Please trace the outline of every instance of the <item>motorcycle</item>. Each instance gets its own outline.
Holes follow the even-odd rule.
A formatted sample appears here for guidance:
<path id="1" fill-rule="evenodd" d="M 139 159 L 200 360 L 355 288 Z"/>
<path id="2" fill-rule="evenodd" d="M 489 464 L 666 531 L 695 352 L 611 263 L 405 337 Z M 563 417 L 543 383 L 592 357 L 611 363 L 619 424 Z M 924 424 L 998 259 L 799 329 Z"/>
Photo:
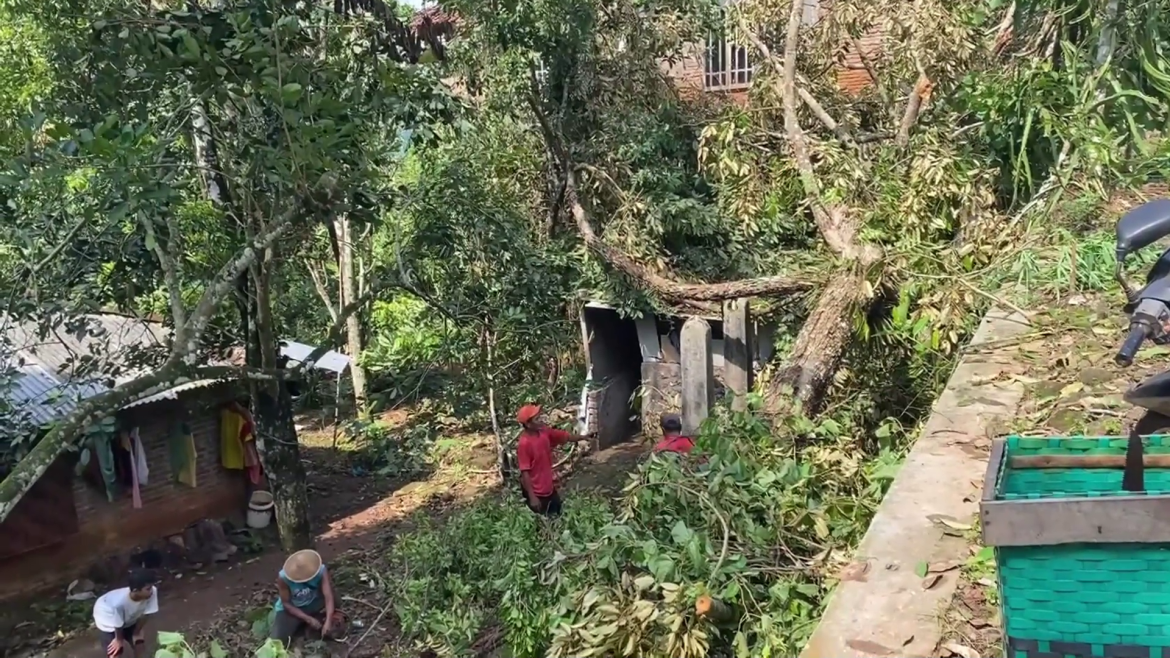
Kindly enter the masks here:
<path id="1" fill-rule="evenodd" d="M 1157 199 L 1132 209 L 1118 220 L 1115 231 L 1116 264 L 1115 277 L 1127 297 L 1124 311 L 1129 317 L 1128 333 L 1113 360 L 1121 367 L 1131 367 L 1139 350 L 1146 341 L 1159 345 L 1170 344 L 1170 247 L 1165 250 L 1147 272 L 1145 284 L 1138 289 L 1127 279 L 1124 261 L 1134 253 L 1170 235 L 1170 199 Z M 1170 429 L 1170 370 L 1144 380 L 1125 393 L 1122 399 L 1146 412 L 1130 431 L 1122 489 L 1133 492 L 1144 491 L 1143 445 L 1140 437 Z"/>

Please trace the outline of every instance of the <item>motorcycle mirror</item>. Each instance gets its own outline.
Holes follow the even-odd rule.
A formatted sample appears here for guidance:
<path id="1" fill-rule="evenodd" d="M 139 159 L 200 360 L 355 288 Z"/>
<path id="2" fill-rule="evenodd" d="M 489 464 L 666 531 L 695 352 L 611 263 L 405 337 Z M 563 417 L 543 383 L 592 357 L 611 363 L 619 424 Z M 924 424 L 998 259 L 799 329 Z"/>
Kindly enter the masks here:
<path id="1" fill-rule="evenodd" d="M 1129 211 L 1118 220 L 1115 231 L 1116 252 L 1119 263 L 1131 254 L 1170 234 L 1170 199 L 1156 199 L 1141 205 Z"/>

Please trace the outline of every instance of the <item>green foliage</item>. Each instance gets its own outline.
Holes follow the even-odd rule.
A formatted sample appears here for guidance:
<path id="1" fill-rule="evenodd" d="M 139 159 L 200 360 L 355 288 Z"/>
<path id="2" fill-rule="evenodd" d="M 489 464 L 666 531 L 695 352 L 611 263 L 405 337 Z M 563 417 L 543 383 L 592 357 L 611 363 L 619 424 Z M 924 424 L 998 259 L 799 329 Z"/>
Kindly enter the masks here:
<path id="1" fill-rule="evenodd" d="M 227 658 L 230 654 L 221 647 L 218 641 L 212 640 L 205 650 L 199 650 L 191 646 L 186 640 L 183 634 L 171 632 L 158 632 L 158 646 L 153 658 Z M 280 641 L 268 639 L 254 652 L 254 658 L 288 658 L 293 655 L 289 653 Z"/>
<path id="2" fill-rule="evenodd" d="M 436 441 L 432 428 L 423 423 L 415 424 L 401 430 L 393 430 L 383 423 L 355 420 L 347 424 L 346 433 L 361 453 L 356 465 L 365 470 L 380 476 L 416 476 L 429 470 L 432 465 L 430 452 Z"/>
<path id="3" fill-rule="evenodd" d="M 616 510 L 589 492 L 568 495 L 565 515 L 552 522 L 528 513 L 517 498 L 481 501 L 441 523 L 421 518 L 419 529 L 398 538 L 392 561 L 407 578 L 392 596 L 405 632 L 441 655 L 463 656 L 487 628 L 499 626 L 515 656 L 580 656 L 599 655 L 698 656 L 752 646 L 752 655 L 794 655 L 810 632 L 829 584 L 826 571 L 841 552 L 858 540 L 893 475 L 896 454 L 884 450 L 872 461 L 863 460 L 843 445 L 853 428 L 831 420 L 794 419 L 792 435 L 821 437 L 823 442 L 798 450 L 790 440 L 775 438 L 765 424 L 750 414 L 739 414 L 706 423 L 696 453 L 686 459 L 654 456 L 631 477 Z M 692 614 L 695 598 L 707 593 L 744 611 L 738 628 L 721 628 Z"/>

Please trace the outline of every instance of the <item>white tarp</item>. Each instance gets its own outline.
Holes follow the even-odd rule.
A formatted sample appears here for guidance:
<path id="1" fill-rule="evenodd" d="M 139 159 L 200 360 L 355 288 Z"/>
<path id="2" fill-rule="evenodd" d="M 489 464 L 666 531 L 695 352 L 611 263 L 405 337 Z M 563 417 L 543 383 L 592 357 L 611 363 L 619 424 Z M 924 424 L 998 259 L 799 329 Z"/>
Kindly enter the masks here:
<path id="1" fill-rule="evenodd" d="M 343 372 L 350 366 L 351 360 L 347 355 L 332 350 L 327 352 L 315 361 L 312 367 L 330 371 L 338 374 Z M 306 359 L 315 351 L 316 347 L 293 341 L 282 341 L 281 355 L 286 356 L 291 361 L 302 362 Z"/>

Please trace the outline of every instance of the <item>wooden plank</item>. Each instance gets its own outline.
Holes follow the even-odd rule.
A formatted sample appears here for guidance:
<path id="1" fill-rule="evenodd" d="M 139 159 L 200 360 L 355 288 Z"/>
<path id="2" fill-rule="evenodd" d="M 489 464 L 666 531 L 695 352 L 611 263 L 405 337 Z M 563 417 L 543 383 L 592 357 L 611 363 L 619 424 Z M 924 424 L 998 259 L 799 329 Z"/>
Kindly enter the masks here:
<path id="1" fill-rule="evenodd" d="M 998 479 L 1005 452 L 1006 441 L 1002 438 L 998 438 L 993 440 L 983 483 L 981 501 L 994 501 L 998 490 Z"/>
<path id="2" fill-rule="evenodd" d="M 1126 456 L 1122 455 L 1046 455 L 1014 456 L 1008 461 L 1011 469 L 1051 469 L 1055 468 L 1108 469 L 1124 469 Z M 1145 468 L 1170 468 L 1170 454 L 1147 454 L 1142 457 Z"/>
<path id="3" fill-rule="evenodd" d="M 995 501 L 982 501 L 980 506 L 983 544 L 989 546 L 1034 546 L 1078 543 L 1170 543 L 1170 496 L 1139 496 L 1100 498 L 1050 499 Z"/>

